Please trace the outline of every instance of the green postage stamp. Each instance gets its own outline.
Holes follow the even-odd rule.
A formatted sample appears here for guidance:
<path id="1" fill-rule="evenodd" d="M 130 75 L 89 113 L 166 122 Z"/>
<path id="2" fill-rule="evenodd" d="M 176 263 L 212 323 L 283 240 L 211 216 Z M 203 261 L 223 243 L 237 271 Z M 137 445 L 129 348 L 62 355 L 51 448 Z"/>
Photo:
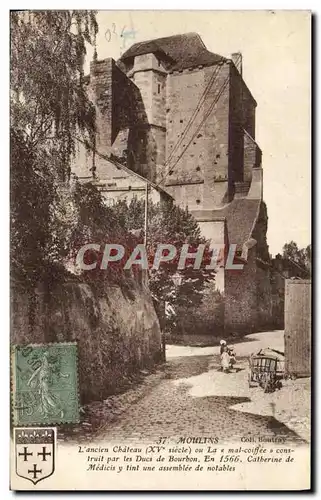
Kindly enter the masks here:
<path id="1" fill-rule="evenodd" d="M 79 421 L 79 397 L 78 392 L 77 343 L 54 343 L 53 344 L 14 346 L 12 354 L 12 394 L 13 416 L 14 425 L 22 425 L 75 423 Z"/>

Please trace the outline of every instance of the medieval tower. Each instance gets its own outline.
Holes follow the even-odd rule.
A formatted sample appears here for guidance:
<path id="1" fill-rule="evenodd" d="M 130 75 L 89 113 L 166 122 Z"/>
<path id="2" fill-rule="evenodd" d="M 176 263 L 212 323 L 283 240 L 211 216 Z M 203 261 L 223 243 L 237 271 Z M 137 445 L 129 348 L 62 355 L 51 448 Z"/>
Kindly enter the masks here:
<path id="1" fill-rule="evenodd" d="M 229 59 L 208 51 L 197 33 L 189 33 L 134 44 L 125 52 L 117 63 L 112 59 L 92 62 L 87 88 L 97 108 L 97 150 L 125 164 L 126 170 L 120 170 L 113 164 L 99 158 L 95 159 L 96 182 L 110 203 L 122 197 L 144 196 L 144 178 L 149 179 L 157 189 L 153 190 L 153 197 L 171 196 L 177 204 L 190 210 L 199 223 L 203 235 L 215 245 L 236 245 L 237 260 L 245 265 L 241 272 L 222 270 L 220 280 L 225 296 L 225 327 L 229 330 L 253 331 L 268 325 L 271 319 L 270 265 L 266 240 L 267 214 L 263 198 L 263 176 L 261 151 L 255 140 L 255 112 L 257 104 L 243 79 L 241 53 L 236 53 Z M 74 170 L 84 181 L 91 176 L 89 169 L 91 161 L 82 150 Z"/>

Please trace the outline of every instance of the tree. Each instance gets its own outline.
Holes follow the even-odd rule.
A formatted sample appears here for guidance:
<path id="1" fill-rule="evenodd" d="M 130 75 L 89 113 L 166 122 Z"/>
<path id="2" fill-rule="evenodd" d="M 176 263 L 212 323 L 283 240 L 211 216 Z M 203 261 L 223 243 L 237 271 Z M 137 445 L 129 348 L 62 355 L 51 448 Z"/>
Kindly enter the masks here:
<path id="1" fill-rule="evenodd" d="M 94 11 L 11 11 L 11 214 L 11 249 L 13 274 L 32 285 L 56 262 L 60 261 L 67 251 L 66 245 L 61 228 L 65 225 L 64 220 L 59 221 L 57 206 L 61 206 L 70 176 L 71 159 L 77 148 L 77 135 L 88 141 L 92 141 L 95 133 L 95 116 L 94 107 L 87 96 L 84 82 L 83 67 L 87 43 L 94 45 L 98 28 Z"/>
<path id="2" fill-rule="evenodd" d="M 223 334 L 224 330 L 224 294 L 217 289 L 215 281 L 206 285 L 202 294 L 202 300 L 200 304 L 196 306 L 181 306 L 178 308 L 179 318 L 178 331 L 184 335 L 192 335 L 209 336 L 213 338 Z"/>
<path id="3" fill-rule="evenodd" d="M 295 274 L 301 277 L 310 277 L 311 271 L 311 245 L 309 245 L 305 248 L 299 249 L 297 242 L 292 241 L 283 246 L 283 253 L 282 257 L 291 264 Z"/>

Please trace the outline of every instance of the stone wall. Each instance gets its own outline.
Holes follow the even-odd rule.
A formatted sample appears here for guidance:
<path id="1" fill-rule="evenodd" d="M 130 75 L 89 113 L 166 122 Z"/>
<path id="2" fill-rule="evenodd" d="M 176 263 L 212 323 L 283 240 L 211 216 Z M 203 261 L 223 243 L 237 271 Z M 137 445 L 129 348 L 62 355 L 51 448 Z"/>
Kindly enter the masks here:
<path id="1" fill-rule="evenodd" d="M 134 66 L 128 74 L 133 80 L 135 84 L 140 91 L 146 112 L 147 115 L 148 123 L 155 126 L 164 128 L 165 126 L 166 81 L 167 74 L 154 54 L 151 53 L 138 56 L 135 57 Z"/>
<path id="2" fill-rule="evenodd" d="M 95 98 L 105 115 L 98 125 L 98 129 L 111 126 L 110 141 L 117 156 L 122 156 L 121 150 L 127 150 L 127 166 L 133 170 L 161 185 L 182 208 L 188 207 L 200 223 L 202 234 L 214 242 L 227 243 L 222 237 L 218 218 L 222 218 L 223 214 L 214 214 L 234 199 L 262 200 L 262 183 L 261 152 L 255 141 L 255 117 L 256 103 L 240 73 L 231 61 L 219 62 L 210 66 L 198 66 L 166 72 L 157 55 L 151 53 L 136 56 L 122 72 L 112 59 L 95 63 L 92 68 L 91 86 L 95 91 Z M 267 216 L 262 204 L 259 220 L 251 219 L 246 237 L 250 238 L 252 229 L 257 245 L 248 255 L 249 259 L 242 273 L 220 273 L 220 289 L 225 287 L 226 307 L 226 328 L 250 330 L 266 323 L 271 313 L 270 275 L 267 263 L 269 259 L 266 238 Z M 144 196 L 144 186 L 137 180 L 132 182 L 127 176 L 112 169 L 108 173 L 104 164 L 104 170 L 97 168 L 100 179 L 105 180 L 104 195 L 111 200 Z M 111 85 L 113 100 L 106 92 L 106 103 L 99 104 L 99 86 L 103 81 L 105 86 Z M 240 226 L 244 225 L 244 218 L 239 215 Z M 227 226 L 227 233 L 232 229 Z M 202 216 L 195 215 L 202 212 Z"/>
<path id="3" fill-rule="evenodd" d="M 124 386 L 129 377 L 141 369 L 152 366 L 161 360 L 161 337 L 159 324 L 149 291 L 146 287 L 133 282 L 128 292 L 118 286 L 109 286 L 103 294 L 97 295 L 87 284 L 70 282 L 58 285 L 48 291 L 41 285 L 29 293 L 16 286 L 12 286 L 11 319 L 11 343 L 17 344 L 72 341 L 77 340 L 79 348 L 79 372 L 81 402 L 103 398 Z"/>

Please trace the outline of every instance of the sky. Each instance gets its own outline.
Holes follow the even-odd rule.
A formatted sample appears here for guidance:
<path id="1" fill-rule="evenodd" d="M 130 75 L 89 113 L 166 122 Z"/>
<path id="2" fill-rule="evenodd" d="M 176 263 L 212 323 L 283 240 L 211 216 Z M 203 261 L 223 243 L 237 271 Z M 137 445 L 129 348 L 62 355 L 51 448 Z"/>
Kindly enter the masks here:
<path id="1" fill-rule="evenodd" d="M 188 32 L 198 32 L 209 51 L 228 57 L 234 52 L 240 51 L 243 56 L 243 78 L 258 104 L 256 112 L 256 140 L 263 153 L 262 164 L 264 175 L 264 197 L 268 210 L 268 238 L 269 251 L 273 255 L 281 251 L 284 244 L 293 240 L 302 248 L 310 244 L 311 197 L 311 165 L 310 80 L 311 76 L 310 33 L 310 14 L 304 11 L 100 11 L 97 16 L 99 31 L 97 42 L 98 60 L 110 57 L 116 59 L 134 43 L 146 40 Z M 93 56 L 89 50 L 88 61 Z"/>

